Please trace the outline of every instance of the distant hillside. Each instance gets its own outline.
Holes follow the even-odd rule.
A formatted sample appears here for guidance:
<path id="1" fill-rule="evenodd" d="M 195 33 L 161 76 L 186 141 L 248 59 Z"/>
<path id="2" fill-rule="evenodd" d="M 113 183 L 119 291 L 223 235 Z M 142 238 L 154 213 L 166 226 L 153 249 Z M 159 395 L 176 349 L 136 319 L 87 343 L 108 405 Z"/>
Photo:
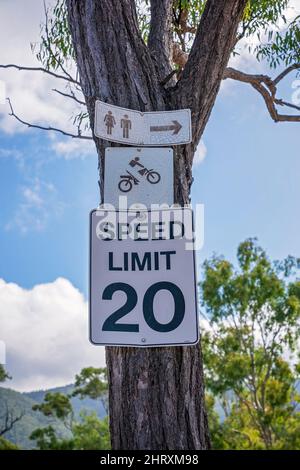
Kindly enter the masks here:
<path id="1" fill-rule="evenodd" d="M 3 437 L 18 445 L 21 449 L 31 449 L 35 447 L 35 442 L 30 440 L 29 437 L 33 430 L 39 427 L 45 427 L 50 424 L 50 420 L 40 413 L 32 410 L 32 406 L 37 403 L 41 403 L 46 393 L 51 392 L 70 393 L 73 388 L 72 384 L 67 386 L 44 390 L 22 393 L 6 388 L 0 387 L 0 428 L 3 420 L 3 410 L 5 410 L 7 404 L 8 409 L 14 409 L 17 416 L 20 411 L 24 413 L 22 419 L 15 424 L 12 430 L 6 433 Z M 106 413 L 102 400 L 99 400 L 72 398 L 72 403 L 76 417 L 83 410 L 89 413 L 94 412 L 101 418 L 105 417 Z M 61 431 L 61 435 L 66 435 L 65 429 L 58 421 L 56 427 Z M 54 422 L 51 419 L 51 424 Z"/>
<path id="2" fill-rule="evenodd" d="M 6 433 L 3 437 L 18 445 L 21 449 L 31 449 L 35 447 L 35 442 L 29 439 L 30 434 L 38 427 L 45 427 L 50 424 L 50 420 L 40 413 L 32 410 L 32 406 L 43 401 L 44 397 L 47 392 L 58 392 L 68 394 L 74 389 L 72 384 L 66 386 L 54 388 L 47 390 L 42 390 L 24 393 L 20 393 L 11 389 L 0 387 L 0 428 L 3 420 L 3 413 L 7 405 L 9 409 L 13 409 L 17 415 L 20 411 L 24 412 L 24 416 L 20 421 L 16 423 L 12 430 Z M 77 417 L 81 411 L 96 412 L 99 418 L 105 418 L 106 412 L 102 400 L 99 400 L 72 398 L 72 402 L 73 408 Z M 224 413 L 218 401 L 216 402 L 216 410 L 220 416 L 222 422 L 224 418 Z M 58 421 L 57 426 L 63 436 L 67 436 L 65 429 Z M 300 380 L 297 384 L 297 388 L 300 393 Z"/>
<path id="3" fill-rule="evenodd" d="M 48 425 L 48 421 L 41 413 L 32 411 L 32 406 L 36 403 L 31 398 L 13 390 L 0 387 L 0 405 L 1 409 L 0 420 L 0 425 L 2 428 L 3 418 L 3 412 L 6 407 L 10 410 L 14 410 L 15 415 L 17 415 L 21 412 L 25 413 L 22 419 L 15 424 L 11 431 L 9 431 L 2 436 L 16 444 L 20 447 L 26 449 L 34 448 L 34 442 L 29 439 L 29 436 L 33 430 L 39 427 L 43 427 Z"/>

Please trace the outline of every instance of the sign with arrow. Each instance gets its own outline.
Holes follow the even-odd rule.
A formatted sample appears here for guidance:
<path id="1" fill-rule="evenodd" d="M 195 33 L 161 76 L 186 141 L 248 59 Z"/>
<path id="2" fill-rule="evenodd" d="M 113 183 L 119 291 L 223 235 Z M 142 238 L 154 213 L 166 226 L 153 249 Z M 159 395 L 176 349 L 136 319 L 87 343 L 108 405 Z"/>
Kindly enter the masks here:
<path id="1" fill-rule="evenodd" d="M 173 124 L 172 125 L 156 126 L 151 126 L 150 128 L 150 132 L 164 132 L 173 131 L 173 135 L 177 135 L 182 128 L 182 126 L 177 120 L 173 120 Z"/>
<path id="2" fill-rule="evenodd" d="M 190 142 L 192 138 L 191 125 L 191 113 L 189 109 L 170 111 L 148 112 L 143 113 L 138 111 L 119 107 L 97 100 L 95 110 L 95 126 L 94 131 L 96 136 L 102 139 L 129 145 L 148 146 L 165 146 L 186 144 Z"/>

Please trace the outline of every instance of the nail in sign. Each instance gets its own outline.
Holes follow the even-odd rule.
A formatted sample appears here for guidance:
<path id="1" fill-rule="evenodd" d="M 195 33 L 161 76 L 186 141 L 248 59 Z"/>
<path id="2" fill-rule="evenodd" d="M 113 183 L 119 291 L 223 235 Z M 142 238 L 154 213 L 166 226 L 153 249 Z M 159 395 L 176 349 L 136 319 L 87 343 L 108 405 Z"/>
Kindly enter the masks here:
<path id="1" fill-rule="evenodd" d="M 143 113 L 138 111 L 122 108 L 102 102 L 97 99 L 95 111 L 95 135 L 100 138 L 111 141 L 130 145 L 151 146 L 177 145 L 184 144 L 191 142 L 192 133 L 191 130 L 191 113 L 189 109 L 178 110 L 174 111 L 148 112 Z"/>

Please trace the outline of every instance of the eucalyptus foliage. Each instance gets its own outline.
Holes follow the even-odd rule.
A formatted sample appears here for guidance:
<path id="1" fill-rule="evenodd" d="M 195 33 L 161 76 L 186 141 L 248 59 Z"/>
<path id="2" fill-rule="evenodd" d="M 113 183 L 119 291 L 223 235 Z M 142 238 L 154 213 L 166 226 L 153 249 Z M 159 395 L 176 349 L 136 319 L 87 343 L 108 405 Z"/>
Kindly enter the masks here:
<path id="1" fill-rule="evenodd" d="M 251 41 L 245 44 L 255 53 L 257 60 L 267 60 L 271 67 L 276 67 L 282 64 L 287 65 L 300 61 L 300 16 L 296 16 L 289 24 L 286 17 L 286 11 L 290 4 L 290 0 L 249 0 L 243 19 L 240 25 L 237 43 L 244 37 L 249 38 L 256 37 L 260 43 L 252 48 Z M 74 60 L 74 52 L 67 19 L 66 4 L 65 0 L 57 0 L 55 7 L 46 7 L 46 20 L 41 26 L 41 40 L 39 44 L 33 45 L 33 50 L 41 64 L 49 70 L 57 71 L 61 66 L 66 68 L 69 63 Z M 206 0 L 174 0 L 172 17 L 173 35 L 174 42 L 179 43 L 184 51 L 189 51 L 206 4 Z M 150 0 L 136 0 L 136 5 L 141 35 L 146 43 L 149 33 L 150 11 Z"/>
<path id="2" fill-rule="evenodd" d="M 207 389 L 209 393 L 207 402 L 210 410 L 211 429 L 215 446 L 219 448 L 254 449 L 300 449 L 300 396 L 299 392 L 300 364 L 299 342 L 300 330 L 300 281 L 297 277 L 300 266 L 300 260 L 290 256 L 282 262 L 272 262 L 254 239 L 249 239 L 239 245 L 237 253 L 238 268 L 222 257 L 215 256 L 204 263 L 204 279 L 201 285 L 201 295 L 207 319 L 206 329 L 202 341 Z M 213 408 L 217 402 L 222 406 L 225 419 L 221 424 Z"/>

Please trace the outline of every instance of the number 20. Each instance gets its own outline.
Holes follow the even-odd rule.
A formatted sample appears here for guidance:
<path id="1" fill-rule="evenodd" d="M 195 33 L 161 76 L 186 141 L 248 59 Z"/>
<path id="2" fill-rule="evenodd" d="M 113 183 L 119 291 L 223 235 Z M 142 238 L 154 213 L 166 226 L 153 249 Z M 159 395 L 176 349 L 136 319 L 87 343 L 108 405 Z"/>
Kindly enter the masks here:
<path id="1" fill-rule="evenodd" d="M 170 282 L 162 281 L 154 284 L 149 287 L 146 292 L 143 299 L 143 312 L 144 318 L 149 327 L 154 330 L 160 332 L 169 332 L 174 330 L 182 323 L 185 313 L 185 302 L 183 294 L 180 288 L 176 285 Z M 103 300 L 111 300 L 115 292 L 120 291 L 124 292 L 127 297 L 125 304 L 109 316 L 105 321 L 102 328 L 103 331 L 139 332 L 139 324 L 126 324 L 118 323 L 116 322 L 135 309 L 138 299 L 137 294 L 134 288 L 128 284 L 119 282 L 108 285 L 104 290 L 102 297 Z M 156 294 L 162 290 L 167 290 L 172 294 L 175 306 L 172 320 L 168 324 L 163 324 L 157 321 L 155 317 L 153 305 Z"/>

